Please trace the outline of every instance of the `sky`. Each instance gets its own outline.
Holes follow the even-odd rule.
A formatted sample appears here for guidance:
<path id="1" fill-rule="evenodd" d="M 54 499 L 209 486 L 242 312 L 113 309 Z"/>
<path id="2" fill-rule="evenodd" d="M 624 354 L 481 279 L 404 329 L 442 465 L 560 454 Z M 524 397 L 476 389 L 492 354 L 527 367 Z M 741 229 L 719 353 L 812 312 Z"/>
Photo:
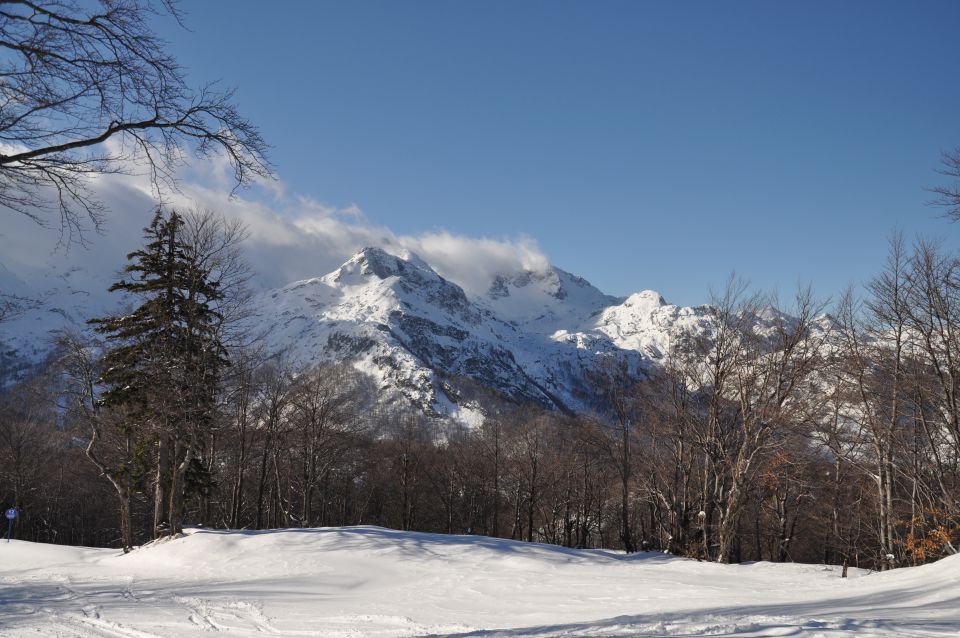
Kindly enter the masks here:
<path id="1" fill-rule="evenodd" d="M 960 247 L 960 227 L 939 218 L 925 189 L 943 180 L 935 173 L 941 151 L 960 146 L 958 1 L 892 2 L 427 2 L 311 2 L 270 5 L 244 0 L 208 0 L 184 5 L 186 30 L 167 18 L 155 23 L 194 84 L 215 80 L 237 89 L 236 102 L 268 140 L 284 200 L 275 213 L 303 228 L 310 211 L 321 210 L 319 228 L 332 212 L 375 235 L 448 241 L 441 251 L 452 259 L 463 240 L 531 252 L 617 296 L 654 288 L 672 303 L 701 304 L 734 270 L 760 289 L 788 294 L 799 284 L 811 284 L 820 296 L 836 298 L 846 285 L 864 281 L 879 269 L 893 228 L 913 236 L 942 237 L 947 246 Z M 327 262 L 299 264 L 299 273 L 324 274 Z M 335 253 L 337 235 L 321 246 Z"/>

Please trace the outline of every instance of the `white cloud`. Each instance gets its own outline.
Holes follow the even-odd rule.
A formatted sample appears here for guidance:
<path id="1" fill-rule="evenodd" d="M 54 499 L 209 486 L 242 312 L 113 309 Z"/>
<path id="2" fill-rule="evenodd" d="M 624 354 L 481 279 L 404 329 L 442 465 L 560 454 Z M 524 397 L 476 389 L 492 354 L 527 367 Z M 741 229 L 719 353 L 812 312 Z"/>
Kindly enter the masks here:
<path id="1" fill-rule="evenodd" d="M 429 263 L 443 276 L 465 288 L 469 294 L 483 294 L 497 274 L 508 274 L 523 270 L 544 270 L 549 263 L 532 238 L 474 238 L 442 230 L 402 236 L 367 219 L 359 206 L 332 207 L 307 196 L 289 193 L 282 181 L 266 182 L 230 197 L 225 173 L 216 161 L 186 171 L 178 192 L 165 196 L 168 204 L 175 207 L 198 207 L 241 219 L 250 230 L 245 252 L 256 274 L 255 281 L 267 288 L 330 272 L 365 246 L 377 246 L 394 253 L 413 251 Z M 12 211 L 0 211 L 0 262 L 29 282 L 38 273 L 51 268 L 61 271 L 78 264 L 106 282 L 125 264 L 125 255 L 141 243 L 141 229 L 146 226 L 156 205 L 150 182 L 145 176 L 105 176 L 94 181 L 95 191 L 108 208 L 104 235 L 89 234 L 90 246 L 58 246 L 57 231 L 42 228 Z"/>
<path id="2" fill-rule="evenodd" d="M 405 236 L 398 239 L 399 244 L 417 254 L 430 263 L 439 274 L 460 285 L 470 293 L 480 294 L 488 290 L 495 275 L 515 273 L 522 270 L 544 271 L 549 265 L 546 256 L 541 252 L 532 238 L 504 239 L 474 238 L 442 231 L 413 236 Z"/>

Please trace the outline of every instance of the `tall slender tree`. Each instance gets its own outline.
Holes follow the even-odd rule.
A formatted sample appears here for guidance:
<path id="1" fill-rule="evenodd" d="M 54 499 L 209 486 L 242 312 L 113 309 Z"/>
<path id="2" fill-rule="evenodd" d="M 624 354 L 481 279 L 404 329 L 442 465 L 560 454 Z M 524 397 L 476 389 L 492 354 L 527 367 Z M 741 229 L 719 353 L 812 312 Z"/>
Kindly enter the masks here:
<path id="1" fill-rule="evenodd" d="M 216 304 L 225 297 L 220 285 L 183 237 L 184 219 L 179 213 L 158 210 L 145 232 L 145 247 L 128 255 L 127 278 L 113 284 L 109 290 L 127 292 L 142 302 L 130 313 L 91 321 L 112 346 L 106 353 L 100 382 L 107 387 L 99 400 L 103 406 L 125 409 L 134 422 L 127 425 L 156 447 L 154 535 L 180 532 L 188 472 L 197 470 L 205 430 L 212 424 L 221 375 L 228 362 L 221 338 L 223 317 Z"/>

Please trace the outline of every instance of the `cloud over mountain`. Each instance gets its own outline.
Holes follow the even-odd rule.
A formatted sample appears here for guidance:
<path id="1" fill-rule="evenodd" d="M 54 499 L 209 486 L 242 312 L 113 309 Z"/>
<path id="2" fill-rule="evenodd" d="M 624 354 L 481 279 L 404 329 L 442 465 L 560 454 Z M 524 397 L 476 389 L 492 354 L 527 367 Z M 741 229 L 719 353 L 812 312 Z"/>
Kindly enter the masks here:
<path id="1" fill-rule="evenodd" d="M 525 270 L 545 271 L 550 263 L 532 238 L 473 238 L 438 229 L 414 235 L 400 235 L 368 219 L 357 205 L 333 206 L 288 191 L 283 182 L 267 182 L 231 197 L 218 161 L 194 168 L 180 180 L 179 192 L 165 195 L 166 204 L 173 207 L 198 207 L 243 220 L 250 232 L 244 249 L 255 274 L 255 282 L 266 289 L 329 272 L 365 246 L 375 246 L 402 256 L 413 252 L 424 258 L 443 276 L 462 286 L 470 294 L 483 294 L 497 275 Z M 95 192 L 108 208 L 103 235 L 90 231 L 84 236 L 87 246 L 65 245 L 54 223 L 44 229 L 22 215 L 5 209 L 0 234 L 0 263 L 31 285 L 38 271 L 79 267 L 107 277 L 123 266 L 126 253 L 140 245 L 142 228 L 147 225 L 158 200 L 145 176 L 105 176 L 93 183 Z"/>

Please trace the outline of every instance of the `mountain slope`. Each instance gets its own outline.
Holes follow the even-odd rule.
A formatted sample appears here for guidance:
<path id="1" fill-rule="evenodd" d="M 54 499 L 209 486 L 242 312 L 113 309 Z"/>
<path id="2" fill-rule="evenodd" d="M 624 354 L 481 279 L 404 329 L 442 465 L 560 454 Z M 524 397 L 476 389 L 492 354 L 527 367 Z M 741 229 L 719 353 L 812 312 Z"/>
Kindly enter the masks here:
<path id="1" fill-rule="evenodd" d="M 303 365 L 331 359 L 346 360 L 376 378 L 382 390 L 436 413 L 456 413 L 464 402 L 455 379 L 467 378 L 490 387 L 517 401 L 532 401 L 562 411 L 582 406 L 583 373 L 602 355 L 617 354 L 639 361 L 660 359 L 668 348 L 670 334 L 681 326 L 696 326 L 704 321 L 702 309 L 682 309 L 666 304 L 656 293 L 644 292 L 623 300 L 605 295 L 582 279 L 555 268 L 539 273 L 528 271 L 496 277 L 486 294 L 470 299 L 460 287 L 438 275 L 430 266 L 414 255 L 396 256 L 377 248 L 366 248 L 333 272 L 322 277 L 301 281 L 264 294 L 257 302 L 259 322 L 272 350 L 285 350 L 294 362 Z"/>

